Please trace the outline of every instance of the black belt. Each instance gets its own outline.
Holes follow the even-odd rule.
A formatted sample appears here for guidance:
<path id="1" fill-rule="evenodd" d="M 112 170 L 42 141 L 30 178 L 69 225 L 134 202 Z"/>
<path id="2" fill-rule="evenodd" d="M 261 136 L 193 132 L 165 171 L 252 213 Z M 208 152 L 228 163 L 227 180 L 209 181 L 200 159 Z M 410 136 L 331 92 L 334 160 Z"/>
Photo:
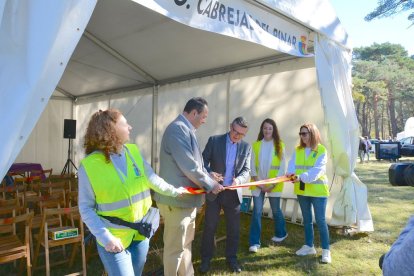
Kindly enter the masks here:
<path id="1" fill-rule="evenodd" d="M 101 216 L 109 221 L 114 224 L 125 226 L 132 229 L 136 230 L 142 235 L 148 238 L 152 237 L 151 236 L 151 228 L 152 230 L 151 224 L 143 222 L 131 223 L 133 222 L 128 222 L 116 217 L 106 216 L 102 216 L 101 214 Z"/>

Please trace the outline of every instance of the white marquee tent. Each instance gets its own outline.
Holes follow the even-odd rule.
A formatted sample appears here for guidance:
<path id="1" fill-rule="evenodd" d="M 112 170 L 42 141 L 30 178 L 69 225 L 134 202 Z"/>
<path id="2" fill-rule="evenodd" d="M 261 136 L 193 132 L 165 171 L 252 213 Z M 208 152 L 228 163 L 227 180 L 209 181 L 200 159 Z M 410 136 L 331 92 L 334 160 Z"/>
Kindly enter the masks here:
<path id="1" fill-rule="evenodd" d="M 88 119 L 93 112 L 111 107 L 120 109 L 133 127 L 131 138 L 138 144 L 145 157 L 157 169 L 159 144 L 165 127 L 181 112 L 186 101 L 192 96 L 203 96 L 208 100 L 210 111 L 208 122 L 198 130 L 199 143 L 204 146 L 209 135 L 227 132 L 229 122 L 236 116 L 244 115 L 251 125 L 246 141 L 255 141 L 262 120 L 267 117 L 275 118 L 290 156 L 297 141 L 298 127 L 305 122 L 314 122 L 320 129 L 329 152 L 328 174 L 331 190 L 327 213 L 330 225 L 356 226 L 359 231 L 373 231 L 373 224 L 367 202 L 367 189 L 354 173 L 358 141 L 358 126 L 351 95 L 351 49 L 347 35 L 329 2 L 325 0 L 127 0 L 79 0 L 65 1 L 43 0 L 0 0 L 0 107 L 2 111 L 0 145 L 0 177 L 4 176 L 13 162 L 36 162 L 59 173 L 67 160 L 68 140 L 63 138 L 63 121 L 68 118 L 77 120 L 77 135 L 71 157 L 77 165 L 83 156 L 82 139 Z M 292 193 L 292 186 L 286 185 L 285 196 Z"/>

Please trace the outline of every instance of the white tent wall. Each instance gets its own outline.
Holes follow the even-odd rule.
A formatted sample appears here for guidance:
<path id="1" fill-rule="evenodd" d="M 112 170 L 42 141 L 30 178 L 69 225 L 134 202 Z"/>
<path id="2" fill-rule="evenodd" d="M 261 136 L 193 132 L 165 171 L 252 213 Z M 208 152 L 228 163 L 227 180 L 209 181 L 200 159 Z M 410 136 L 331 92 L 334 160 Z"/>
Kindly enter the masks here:
<path id="1" fill-rule="evenodd" d="M 80 101 L 75 104 L 75 117 L 77 120 L 77 129 L 78 137 L 74 144 L 74 160 L 76 164 L 80 163 L 81 159 L 85 156 L 83 146 L 84 138 L 89 120 L 92 114 L 99 110 L 105 110 L 109 108 L 115 108 L 121 110 L 128 122 L 132 127 L 132 130 L 130 135 L 132 143 L 136 143 L 139 147 L 142 154 L 149 163 L 152 158 L 151 151 L 152 144 L 151 140 L 152 134 L 152 106 L 153 98 L 152 89 L 142 89 L 144 90 L 132 91 L 127 93 L 123 93 L 111 96 L 103 96 L 97 97 L 84 101 Z"/>
<path id="2" fill-rule="evenodd" d="M 73 104 L 71 100 L 56 100 L 52 99 L 49 102 L 37 122 L 26 143 L 17 157 L 14 163 L 20 163 L 33 162 L 40 163 L 44 169 L 48 169 L 52 168 L 54 174 L 59 174 L 64 166 L 67 159 L 68 149 L 68 139 L 63 138 L 64 119 L 69 119 L 73 117 Z"/>

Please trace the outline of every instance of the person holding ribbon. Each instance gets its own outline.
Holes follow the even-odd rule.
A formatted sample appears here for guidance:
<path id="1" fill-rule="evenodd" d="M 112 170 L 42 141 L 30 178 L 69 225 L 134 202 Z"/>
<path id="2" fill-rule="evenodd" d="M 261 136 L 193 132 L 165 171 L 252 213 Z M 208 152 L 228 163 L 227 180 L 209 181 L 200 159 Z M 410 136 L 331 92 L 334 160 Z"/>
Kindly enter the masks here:
<path id="1" fill-rule="evenodd" d="M 211 177 L 223 185 L 226 189 L 218 194 L 210 193 L 206 195 L 206 204 L 204 226 L 201 244 L 201 264 L 199 270 L 200 273 L 207 273 L 210 269 L 210 263 L 214 254 L 215 246 L 215 235 L 220 218 L 220 212 L 223 208 L 226 224 L 226 249 L 225 255 L 227 264 L 231 272 L 240 273 L 242 269 L 237 259 L 237 255 L 240 233 L 240 205 L 242 201 L 242 189 L 227 189 L 232 187 L 236 187 L 241 184 L 248 182 L 250 175 L 251 146 L 242 139 L 247 135 L 248 128 L 248 124 L 245 118 L 241 117 L 237 117 L 231 122 L 229 132 L 219 135 L 210 136 L 202 154 L 206 170 L 210 173 Z"/>
<path id="2" fill-rule="evenodd" d="M 153 189 L 159 193 L 174 197 L 187 192 L 183 187 L 176 188 L 155 174 L 151 167 L 143 158 L 135 144 L 125 144 L 129 139 L 129 135 L 132 128 L 119 110 L 109 109 L 104 111 L 100 110 L 92 115 L 86 131 L 84 145 L 86 156 L 82 161 L 78 172 L 79 186 L 79 208 L 82 219 L 96 239 L 98 252 L 104 266 L 109 275 L 141 275 L 144 267 L 149 246 L 149 238 L 154 232 L 140 231 L 124 225 L 140 226 L 149 212 L 152 203 L 150 189 Z"/>
<path id="3" fill-rule="evenodd" d="M 285 165 L 285 145 L 281 140 L 277 126 L 273 119 L 267 118 L 261 124 L 257 140 L 252 146 L 251 167 L 251 175 L 252 181 L 256 181 L 283 176 L 286 170 Z M 283 188 L 283 182 L 279 183 L 249 187 L 253 197 L 253 212 L 250 225 L 249 246 L 249 252 L 257 252 L 260 247 L 261 223 L 261 219 L 265 196 L 267 192 L 272 212 L 274 223 L 274 235 L 271 240 L 274 242 L 282 242 L 288 235 L 286 231 L 285 219 L 280 206 L 280 198 Z"/>
<path id="4" fill-rule="evenodd" d="M 312 206 L 315 215 L 315 219 L 319 230 L 322 250 L 322 254 L 321 263 L 331 263 L 331 258 L 329 240 L 329 232 L 325 217 L 327 203 L 327 199 L 329 195 L 328 180 L 326 175 L 327 153 L 326 149 L 321 143 L 320 133 L 315 124 L 308 123 L 301 126 L 299 134 L 300 138 L 300 142 L 292 156 L 288 164 L 287 176 L 297 175 L 297 179 L 294 183 L 294 192 L 297 196 L 298 201 L 302 212 L 305 235 L 305 244 L 295 254 L 299 256 L 312 255 L 316 254 L 314 243 L 314 237 L 312 213 Z"/>

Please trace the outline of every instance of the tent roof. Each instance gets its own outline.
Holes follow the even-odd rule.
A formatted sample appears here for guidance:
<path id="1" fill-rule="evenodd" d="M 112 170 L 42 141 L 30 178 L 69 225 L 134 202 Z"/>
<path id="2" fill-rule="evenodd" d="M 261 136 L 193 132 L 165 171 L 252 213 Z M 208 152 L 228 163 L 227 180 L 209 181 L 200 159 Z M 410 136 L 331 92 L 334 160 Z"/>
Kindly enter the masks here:
<path id="1" fill-rule="evenodd" d="M 76 48 L 56 89 L 54 96 L 64 95 L 73 99 L 134 90 L 142 88 L 225 72 L 258 65 L 272 63 L 287 59 L 296 58 L 266 47 L 253 43 L 193 28 L 177 22 L 130 0 L 111 1 L 107 0 L 100 0 L 97 4 L 85 32 Z M 298 20 L 294 20 L 289 8 L 281 9 L 283 1 L 272 3 L 274 1 L 252 1 L 266 9 L 271 6 L 274 13 L 278 10 L 279 15 L 297 24 Z M 311 29 L 311 23 L 306 16 L 302 16 L 305 22 L 299 23 Z M 312 44 L 307 47 L 312 51 Z"/>

